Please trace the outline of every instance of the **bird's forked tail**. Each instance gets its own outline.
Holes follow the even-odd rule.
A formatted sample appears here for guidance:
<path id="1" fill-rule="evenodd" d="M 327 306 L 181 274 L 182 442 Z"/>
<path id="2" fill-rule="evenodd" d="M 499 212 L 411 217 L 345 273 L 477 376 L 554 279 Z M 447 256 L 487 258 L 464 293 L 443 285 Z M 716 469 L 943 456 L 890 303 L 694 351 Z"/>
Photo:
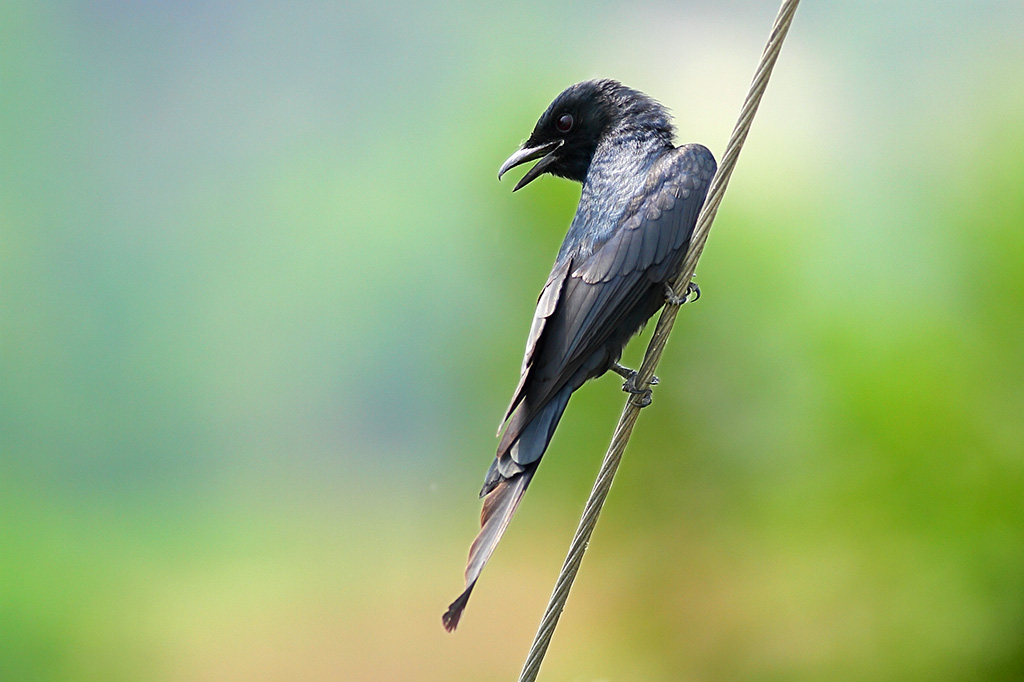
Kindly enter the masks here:
<path id="1" fill-rule="evenodd" d="M 509 479 L 502 480 L 485 496 L 481 514 L 481 529 L 470 549 L 468 563 L 465 575 L 466 581 L 465 590 L 449 607 L 441 619 L 447 632 L 453 631 L 456 627 L 482 569 L 490 557 L 507 527 L 536 469 L 535 463 Z"/>

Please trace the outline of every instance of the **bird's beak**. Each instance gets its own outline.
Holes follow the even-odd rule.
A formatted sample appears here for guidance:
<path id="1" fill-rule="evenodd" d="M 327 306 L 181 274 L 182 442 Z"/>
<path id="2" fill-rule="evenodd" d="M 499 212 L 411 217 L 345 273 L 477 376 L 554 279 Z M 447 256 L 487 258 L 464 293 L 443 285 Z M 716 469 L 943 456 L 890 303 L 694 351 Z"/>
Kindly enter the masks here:
<path id="1" fill-rule="evenodd" d="M 546 169 L 555 159 L 555 153 L 562 144 L 563 140 L 557 140 L 543 145 L 532 147 L 523 147 L 510 156 L 499 169 L 498 177 L 499 181 L 503 174 L 512 168 L 535 159 L 542 157 L 540 161 L 531 168 L 514 187 L 513 191 L 517 191 L 544 173 Z"/>

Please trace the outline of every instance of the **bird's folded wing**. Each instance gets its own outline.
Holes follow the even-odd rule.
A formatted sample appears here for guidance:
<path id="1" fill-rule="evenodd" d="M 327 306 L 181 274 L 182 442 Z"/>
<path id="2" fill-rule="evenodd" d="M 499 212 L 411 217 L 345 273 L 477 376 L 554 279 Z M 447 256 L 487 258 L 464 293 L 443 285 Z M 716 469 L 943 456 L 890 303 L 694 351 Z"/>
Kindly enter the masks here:
<path id="1" fill-rule="evenodd" d="M 565 318 L 565 331 L 557 336 L 564 345 L 560 353 L 562 365 L 571 366 L 580 362 L 618 326 L 653 283 L 663 283 L 673 276 L 684 255 L 715 169 L 715 162 L 710 152 L 701 145 L 685 145 L 661 157 L 650 170 L 644 191 L 625 214 L 621 228 L 572 273 L 565 285 L 557 316 Z M 554 349 L 546 346 L 545 355 L 550 358 Z"/>

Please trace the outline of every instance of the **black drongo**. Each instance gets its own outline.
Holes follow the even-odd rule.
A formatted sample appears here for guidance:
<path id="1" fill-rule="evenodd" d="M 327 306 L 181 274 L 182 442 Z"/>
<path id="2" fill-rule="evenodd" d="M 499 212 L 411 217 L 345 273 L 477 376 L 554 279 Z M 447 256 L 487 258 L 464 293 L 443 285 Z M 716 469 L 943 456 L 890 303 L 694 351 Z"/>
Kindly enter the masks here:
<path id="1" fill-rule="evenodd" d="M 516 191 L 546 172 L 582 183 L 580 203 L 539 299 L 528 336 L 520 380 L 504 417 L 496 457 L 487 473 L 481 493 L 484 498 L 480 531 L 470 550 L 464 591 L 442 616 L 445 629 L 454 630 L 481 571 L 502 536 L 547 447 L 572 392 L 610 369 L 629 376 L 618 363 L 625 344 L 664 303 L 668 284 L 680 266 L 717 163 L 702 145 L 673 146 L 674 131 L 667 109 L 649 97 L 612 80 L 594 80 L 572 85 L 558 96 L 540 118 L 528 140 L 500 167 L 499 178 L 512 167 L 539 159 L 514 187 Z"/>

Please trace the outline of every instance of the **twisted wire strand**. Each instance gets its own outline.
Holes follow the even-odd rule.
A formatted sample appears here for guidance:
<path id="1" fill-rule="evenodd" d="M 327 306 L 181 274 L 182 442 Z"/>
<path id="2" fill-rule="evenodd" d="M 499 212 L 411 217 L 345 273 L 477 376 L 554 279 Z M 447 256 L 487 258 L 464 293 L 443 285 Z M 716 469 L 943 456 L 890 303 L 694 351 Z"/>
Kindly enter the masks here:
<path id="1" fill-rule="evenodd" d="M 534 682 L 575 578 L 621 459 L 643 405 L 640 394 L 631 394 L 627 400 L 562 568 L 518 682 Z M 783 0 L 749 90 L 717 171 L 711 183 L 706 201 L 698 218 L 687 253 L 672 288 L 676 296 L 683 300 L 740 153 L 800 0 Z M 661 357 L 681 305 L 666 302 L 634 383 L 641 392 L 648 387 Z"/>

